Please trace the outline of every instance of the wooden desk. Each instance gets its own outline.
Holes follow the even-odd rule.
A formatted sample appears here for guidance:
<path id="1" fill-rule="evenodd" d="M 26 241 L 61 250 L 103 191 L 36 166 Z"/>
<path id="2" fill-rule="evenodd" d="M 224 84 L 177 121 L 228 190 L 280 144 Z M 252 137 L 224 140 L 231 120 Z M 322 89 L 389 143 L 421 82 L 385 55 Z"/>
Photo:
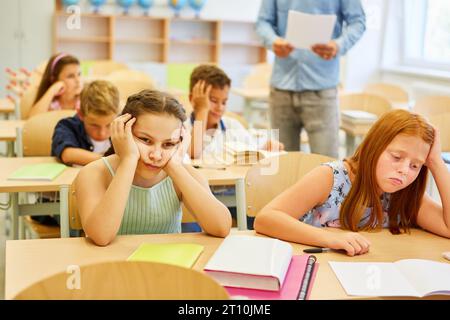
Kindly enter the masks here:
<path id="1" fill-rule="evenodd" d="M 69 205 L 68 201 L 69 197 L 69 189 L 79 171 L 79 168 L 67 168 L 62 174 L 52 181 L 28 181 L 8 180 L 8 176 L 17 169 L 25 165 L 44 163 L 54 163 L 59 162 L 53 157 L 28 157 L 24 158 L 0 158 L 0 193 L 9 193 L 12 212 L 12 235 L 13 239 L 17 239 L 19 235 L 19 217 L 26 215 L 40 215 L 44 212 L 47 214 L 60 214 L 61 237 L 69 237 Z M 59 192 L 60 196 L 60 203 L 26 204 L 19 204 L 18 198 L 19 192 Z"/>
<path id="2" fill-rule="evenodd" d="M 60 272 L 65 272 L 70 265 L 85 265 L 102 262 L 113 261 L 124 261 L 142 242 L 163 243 L 171 243 L 176 242 L 204 244 L 205 249 L 194 266 L 195 270 L 202 270 L 205 265 L 222 241 L 222 239 L 208 236 L 202 233 L 187 233 L 183 234 L 147 235 L 118 236 L 108 247 L 97 247 L 87 238 L 77 238 L 6 241 L 6 252 L 5 299 L 11 299 L 19 292 L 35 282 Z M 449 250 L 449 240 L 418 230 L 412 230 L 411 235 L 391 235 L 387 229 L 376 233 L 361 233 L 373 243 L 369 253 L 361 256 L 349 257 L 343 254 L 333 253 L 323 253 L 315 255 L 320 264 L 311 295 L 311 299 L 353 299 L 362 297 L 353 297 L 346 294 L 328 263 L 330 261 L 359 262 L 393 262 L 401 259 L 414 258 L 428 259 L 440 262 L 447 262 L 442 256 L 442 252 Z M 306 245 L 293 244 L 295 254 L 301 254 Z M 254 231 L 232 231 L 232 234 L 239 234 L 256 235 Z M 337 229 L 332 232 L 345 232 Z"/>
<path id="3" fill-rule="evenodd" d="M 252 166 L 228 166 L 225 170 L 200 168 L 198 169 L 205 178 L 207 179 L 210 186 L 234 186 L 235 188 L 236 211 L 237 219 L 237 225 L 239 230 L 247 230 L 247 217 L 246 210 L 245 187 L 245 179 L 247 172 Z M 218 199 L 225 203 L 229 199 L 225 196 L 217 196 Z M 196 162 L 192 163 L 196 165 Z"/>
<path id="4" fill-rule="evenodd" d="M 17 130 L 18 128 L 22 128 L 25 122 L 24 120 L 0 120 L 0 141 L 3 141 L 7 142 L 7 155 L 8 157 L 12 157 L 14 155 L 15 143 L 17 136 Z"/>
<path id="5" fill-rule="evenodd" d="M 8 118 L 9 120 L 9 115 L 15 112 L 15 105 L 11 100 L 4 98 L 5 99 L 0 99 L 0 114 L 4 114 L 7 120 Z"/>

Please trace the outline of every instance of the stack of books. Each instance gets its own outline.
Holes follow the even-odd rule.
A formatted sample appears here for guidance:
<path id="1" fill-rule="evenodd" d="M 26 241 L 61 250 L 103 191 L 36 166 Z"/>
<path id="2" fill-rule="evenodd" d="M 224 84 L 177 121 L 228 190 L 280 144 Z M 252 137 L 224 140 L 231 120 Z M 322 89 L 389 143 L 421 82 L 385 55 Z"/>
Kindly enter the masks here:
<path id="1" fill-rule="evenodd" d="M 307 299 L 311 291 L 318 265 L 314 256 L 308 255 L 293 255 L 293 250 L 291 244 L 276 239 L 252 236 L 230 235 L 225 239 L 205 266 L 204 271 L 226 288 L 232 298 L 274 300 L 292 300 Z"/>

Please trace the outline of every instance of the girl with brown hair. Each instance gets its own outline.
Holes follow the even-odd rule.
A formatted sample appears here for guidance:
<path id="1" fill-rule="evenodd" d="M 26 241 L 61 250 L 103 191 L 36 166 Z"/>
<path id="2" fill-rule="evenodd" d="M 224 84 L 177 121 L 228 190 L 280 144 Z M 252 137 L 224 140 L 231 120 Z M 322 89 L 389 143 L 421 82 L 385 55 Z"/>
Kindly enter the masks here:
<path id="1" fill-rule="evenodd" d="M 191 166 L 182 163 L 190 142 L 190 137 L 183 126 L 186 116 L 183 106 L 170 95 L 155 90 L 144 90 L 129 97 L 121 115 L 113 121 L 111 128 L 112 149 L 104 155 L 110 155 L 90 163 L 81 170 L 76 181 L 76 194 L 80 217 L 85 233 L 98 245 L 107 245 L 119 234 L 181 233 L 181 201 L 188 208 L 204 231 L 213 236 L 224 237 L 229 233 L 231 226 L 231 215 L 227 208 L 213 196 L 205 179 Z"/>
<path id="2" fill-rule="evenodd" d="M 80 101 L 79 99 L 83 86 L 81 78 L 80 64 L 79 60 L 75 57 L 65 53 L 60 53 L 51 57 L 46 67 L 35 98 L 34 103 L 28 114 L 29 117 L 41 113 L 54 110 L 69 109 L 75 109 L 79 108 Z"/>

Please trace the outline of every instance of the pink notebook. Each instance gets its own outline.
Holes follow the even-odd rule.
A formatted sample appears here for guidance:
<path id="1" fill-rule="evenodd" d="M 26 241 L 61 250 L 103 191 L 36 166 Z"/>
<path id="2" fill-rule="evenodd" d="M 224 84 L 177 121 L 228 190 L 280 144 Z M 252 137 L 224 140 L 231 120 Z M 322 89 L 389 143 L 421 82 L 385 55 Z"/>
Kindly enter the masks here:
<path id="1" fill-rule="evenodd" d="M 225 287 L 231 297 L 236 296 L 243 296 L 253 300 L 296 300 L 301 284 L 306 267 L 308 259 L 310 255 L 294 255 L 287 272 L 286 278 L 280 291 L 271 291 L 229 287 Z M 319 265 L 316 260 L 312 274 L 306 299 L 309 299 L 310 294 Z"/>

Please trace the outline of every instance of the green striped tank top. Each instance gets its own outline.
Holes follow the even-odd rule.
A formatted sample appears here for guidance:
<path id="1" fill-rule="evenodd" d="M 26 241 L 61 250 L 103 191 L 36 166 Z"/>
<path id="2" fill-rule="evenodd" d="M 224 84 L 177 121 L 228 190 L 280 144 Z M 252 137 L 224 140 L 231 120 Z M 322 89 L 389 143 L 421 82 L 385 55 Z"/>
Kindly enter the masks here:
<path id="1" fill-rule="evenodd" d="M 181 222 L 182 216 L 181 205 L 176 192 L 171 178 L 169 176 L 150 188 L 144 188 L 132 185 L 118 234 L 150 234 L 177 233 L 181 233 Z M 101 158 L 113 177 L 115 173 L 107 159 Z"/>

